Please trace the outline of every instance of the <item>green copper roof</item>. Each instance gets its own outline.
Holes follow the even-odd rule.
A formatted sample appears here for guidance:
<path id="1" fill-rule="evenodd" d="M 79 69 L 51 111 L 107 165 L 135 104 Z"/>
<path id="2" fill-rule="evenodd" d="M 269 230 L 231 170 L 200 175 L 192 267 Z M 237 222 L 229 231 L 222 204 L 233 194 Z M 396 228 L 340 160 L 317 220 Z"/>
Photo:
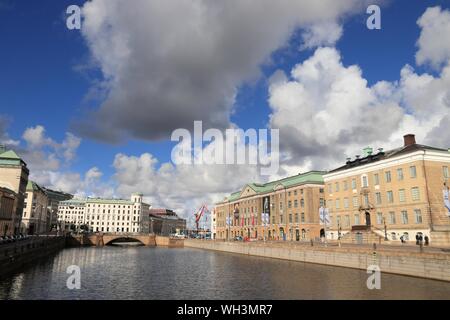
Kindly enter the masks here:
<path id="1" fill-rule="evenodd" d="M 10 150 L 5 152 L 1 154 L 0 153 L 0 158 L 12 159 L 17 160 L 21 160 L 21 158 L 12 150 Z"/>
<path id="2" fill-rule="evenodd" d="M 40 191 L 44 193 L 46 192 L 36 183 L 30 180 L 29 179 L 26 190 L 28 192 L 34 191 L 32 192 L 36 191 Z"/>
<path id="3" fill-rule="evenodd" d="M 280 185 L 284 188 L 287 188 L 299 185 L 306 184 L 324 184 L 323 175 L 327 172 L 319 171 L 311 171 L 309 172 L 266 183 L 262 184 L 254 183 L 250 183 L 245 186 L 241 191 L 232 193 L 225 201 L 231 202 L 239 199 L 242 192 L 247 186 L 254 190 L 257 194 L 261 194 L 268 193 L 274 191 L 276 187 Z"/>

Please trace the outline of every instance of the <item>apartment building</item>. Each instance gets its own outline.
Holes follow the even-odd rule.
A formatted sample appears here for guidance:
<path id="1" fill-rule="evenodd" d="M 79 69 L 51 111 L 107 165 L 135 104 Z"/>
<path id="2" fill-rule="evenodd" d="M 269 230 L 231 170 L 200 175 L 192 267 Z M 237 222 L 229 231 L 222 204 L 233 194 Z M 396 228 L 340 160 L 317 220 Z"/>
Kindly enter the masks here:
<path id="1" fill-rule="evenodd" d="M 319 238 L 324 231 L 319 222 L 319 208 L 324 205 L 324 191 L 323 176 L 324 172 L 315 171 L 305 173 L 264 184 L 251 183 L 244 186 L 240 191 L 233 193 L 215 206 L 216 230 L 216 239 L 230 240 L 237 236 L 259 239 L 298 241 Z"/>
<path id="2" fill-rule="evenodd" d="M 48 197 L 46 191 L 36 183 L 32 181 L 28 181 L 25 197 L 24 206 L 22 217 L 22 221 L 21 230 L 22 233 L 31 235 L 38 234 L 43 234 L 49 232 L 48 225 L 48 221 L 50 217 L 48 210 Z"/>
<path id="3" fill-rule="evenodd" d="M 60 230 L 73 231 L 78 231 L 83 230 L 97 232 L 109 232 L 130 233 L 149 232 L 149 222 L 148 224 L 150 205 L 143 202 L 143 194 L 139 193 L 132 194 L 130 200 L 90 198 L 86 199 L 75 199 L 59 202 L 58 211 L 58 222 Z"/>
<path id="4" fill-rule="evenodd" d="M 446 204 L 448 196 L 450 157 L 450 150 L 417 144 L 413 134 L 404 136 L 404 145 L 398 148 L 387 151 L 380 149 L 375 153 L 372 148 L 365 148 L 362 156 L 357 156 L 355 160 L 348 159 L 345 165 L 335 169 L 324 175 L 326 205 L 330 212 L 331 220 L 331 225 L 327 233 L 327 239 L 337 239 L 342 237 L 347 233 L 365 225 L 381 236 L 393 241 L 400 241 L 400 237 L 408 241 L 414 241 L 417 234 L 428 237 L 431 243 L 435 245 L 450 245 L 450 209 Z"/>
<path id="5" fill-rule="evenodd" d="M 6 188 L 17 194 L 17 203 L 15 207 L 15 211 L 12 222 L 14 234 L 18 234 L 21 229 L 22 220 L 22 215 L 24 207 L 24 202 L 26 190 L 28 182 L 29 170 L 26 163 L 12 150 L 6 150 L 5 146 L 0 145 L 0 187 Z"/>

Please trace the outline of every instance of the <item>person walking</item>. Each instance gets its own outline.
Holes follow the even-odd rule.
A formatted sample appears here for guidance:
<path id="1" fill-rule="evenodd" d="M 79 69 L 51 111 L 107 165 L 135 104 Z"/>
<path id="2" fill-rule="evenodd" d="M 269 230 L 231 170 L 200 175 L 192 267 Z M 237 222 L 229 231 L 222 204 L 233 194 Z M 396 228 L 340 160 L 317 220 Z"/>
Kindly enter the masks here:
<path id="1" fill-rule="evenodd" d="M 404 237 L 404 236 L 403 234 L 400 238 L 401 243 L 403 244 L 405 242 Z"/>
<path id="2" fill-rule="evenodd" d="M 424 237 L 425 242 L 425 246 L 428 246 L 429 244 L 429 237 L 427 236 Z"/>
<path id="3" fill-rule="evenodd" d="M 416 238 L 415 236 L 416 240 L 416 245 L 419 245 L 419 234 L 416 234 Z"/>

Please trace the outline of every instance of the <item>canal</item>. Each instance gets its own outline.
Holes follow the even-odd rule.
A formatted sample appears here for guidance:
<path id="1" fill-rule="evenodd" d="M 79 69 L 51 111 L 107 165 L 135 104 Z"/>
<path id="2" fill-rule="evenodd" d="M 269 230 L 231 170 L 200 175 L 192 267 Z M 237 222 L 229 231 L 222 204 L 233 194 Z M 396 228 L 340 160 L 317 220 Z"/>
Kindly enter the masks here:
<path id="1" fill-rule="evenodd" d="M 450 299 L 450 283 L 388 274 L 383 274 L 381 280 L 381 290 L 368 290 L 366 284 L 368 276 L 364 271 L 358 270 L 223 253 L 189 248 L 177 249 L 138 247 L 73 248 L 64 250 L 53 256 L 43 260 L 0 281 L 0 299 L 159 299 Z M 65 283 L 70 275 L 65 272 L 70 265 L 78 265 L 81 270 L 81 290 L 68 290 Z"/>

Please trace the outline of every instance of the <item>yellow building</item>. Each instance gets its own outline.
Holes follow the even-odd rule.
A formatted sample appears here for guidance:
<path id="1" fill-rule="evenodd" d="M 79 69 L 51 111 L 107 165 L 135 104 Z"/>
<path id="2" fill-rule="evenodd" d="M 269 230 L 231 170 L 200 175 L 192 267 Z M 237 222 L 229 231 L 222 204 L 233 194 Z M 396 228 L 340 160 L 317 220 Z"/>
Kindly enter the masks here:
<path id="1" fill-rule="evenodd" d="M 404 140 L 404 145 L 393 150 L 385 151 L 381 149 L 374 153 L 371 148 L 364 149 L 364 154 L 353 160 L 348 159 L 346 164 L 324 175 L 326 203 L 331 215 L 331 226 L 326 234 L 328 239 L 346 239 L 344 234 L 367 228 L 381 237 L 393 241 L 400 241 L 400 237 L 407 241 L 415 241 L 418 234 L 428 238 L 430 244 L 439 245 L 450 245 L 450 208 L 446 208 L 445 194 L 448 198 L 450 155 L 450 150 L 443 149 L 417 144 L 414 135 L 405 135 Z"/>
<path id="2" fill-rule="evenodd" d="M 215 209 L 216 227 L 216 239 L 231 240 L 238 236 L 245 238 L 296 241 L 307 240 L 320 237 L 324 232 L 319 223 L 319 207 L 324 204 L 324 188 L 322 176 L 325 172 L 312 171 L 310 172 L 263 184 L 250 183 L 243 187 L 241 191 L 232 194 L 216 205 Z"/>
<path id="3" fill-rule="evenodd" d="M 33 181 L 29 181 L 27 185 L 26 193 L 25 197 L 24 208 L 22 218 L 22 228 L 21 232 L 31 235 L 36 234 L 41 234 L 49 232 L 48 223 L 50 219 L 50 213 L 48 210 L 48 197 L 46 191 Z"/>
<path id="4" fill-rule="evenodd" d="M 4 146 L 0 146 L 0 187 L 8 188 L 17 194 L 18 199 L 14 216 L 13 217 L 14 234 L 19 233 L 21 228 L 21 221 L 24 204 L 24 201 L 28 179 L 29 171 L 25 162 L 12 150 L 7 151 Z"/>

